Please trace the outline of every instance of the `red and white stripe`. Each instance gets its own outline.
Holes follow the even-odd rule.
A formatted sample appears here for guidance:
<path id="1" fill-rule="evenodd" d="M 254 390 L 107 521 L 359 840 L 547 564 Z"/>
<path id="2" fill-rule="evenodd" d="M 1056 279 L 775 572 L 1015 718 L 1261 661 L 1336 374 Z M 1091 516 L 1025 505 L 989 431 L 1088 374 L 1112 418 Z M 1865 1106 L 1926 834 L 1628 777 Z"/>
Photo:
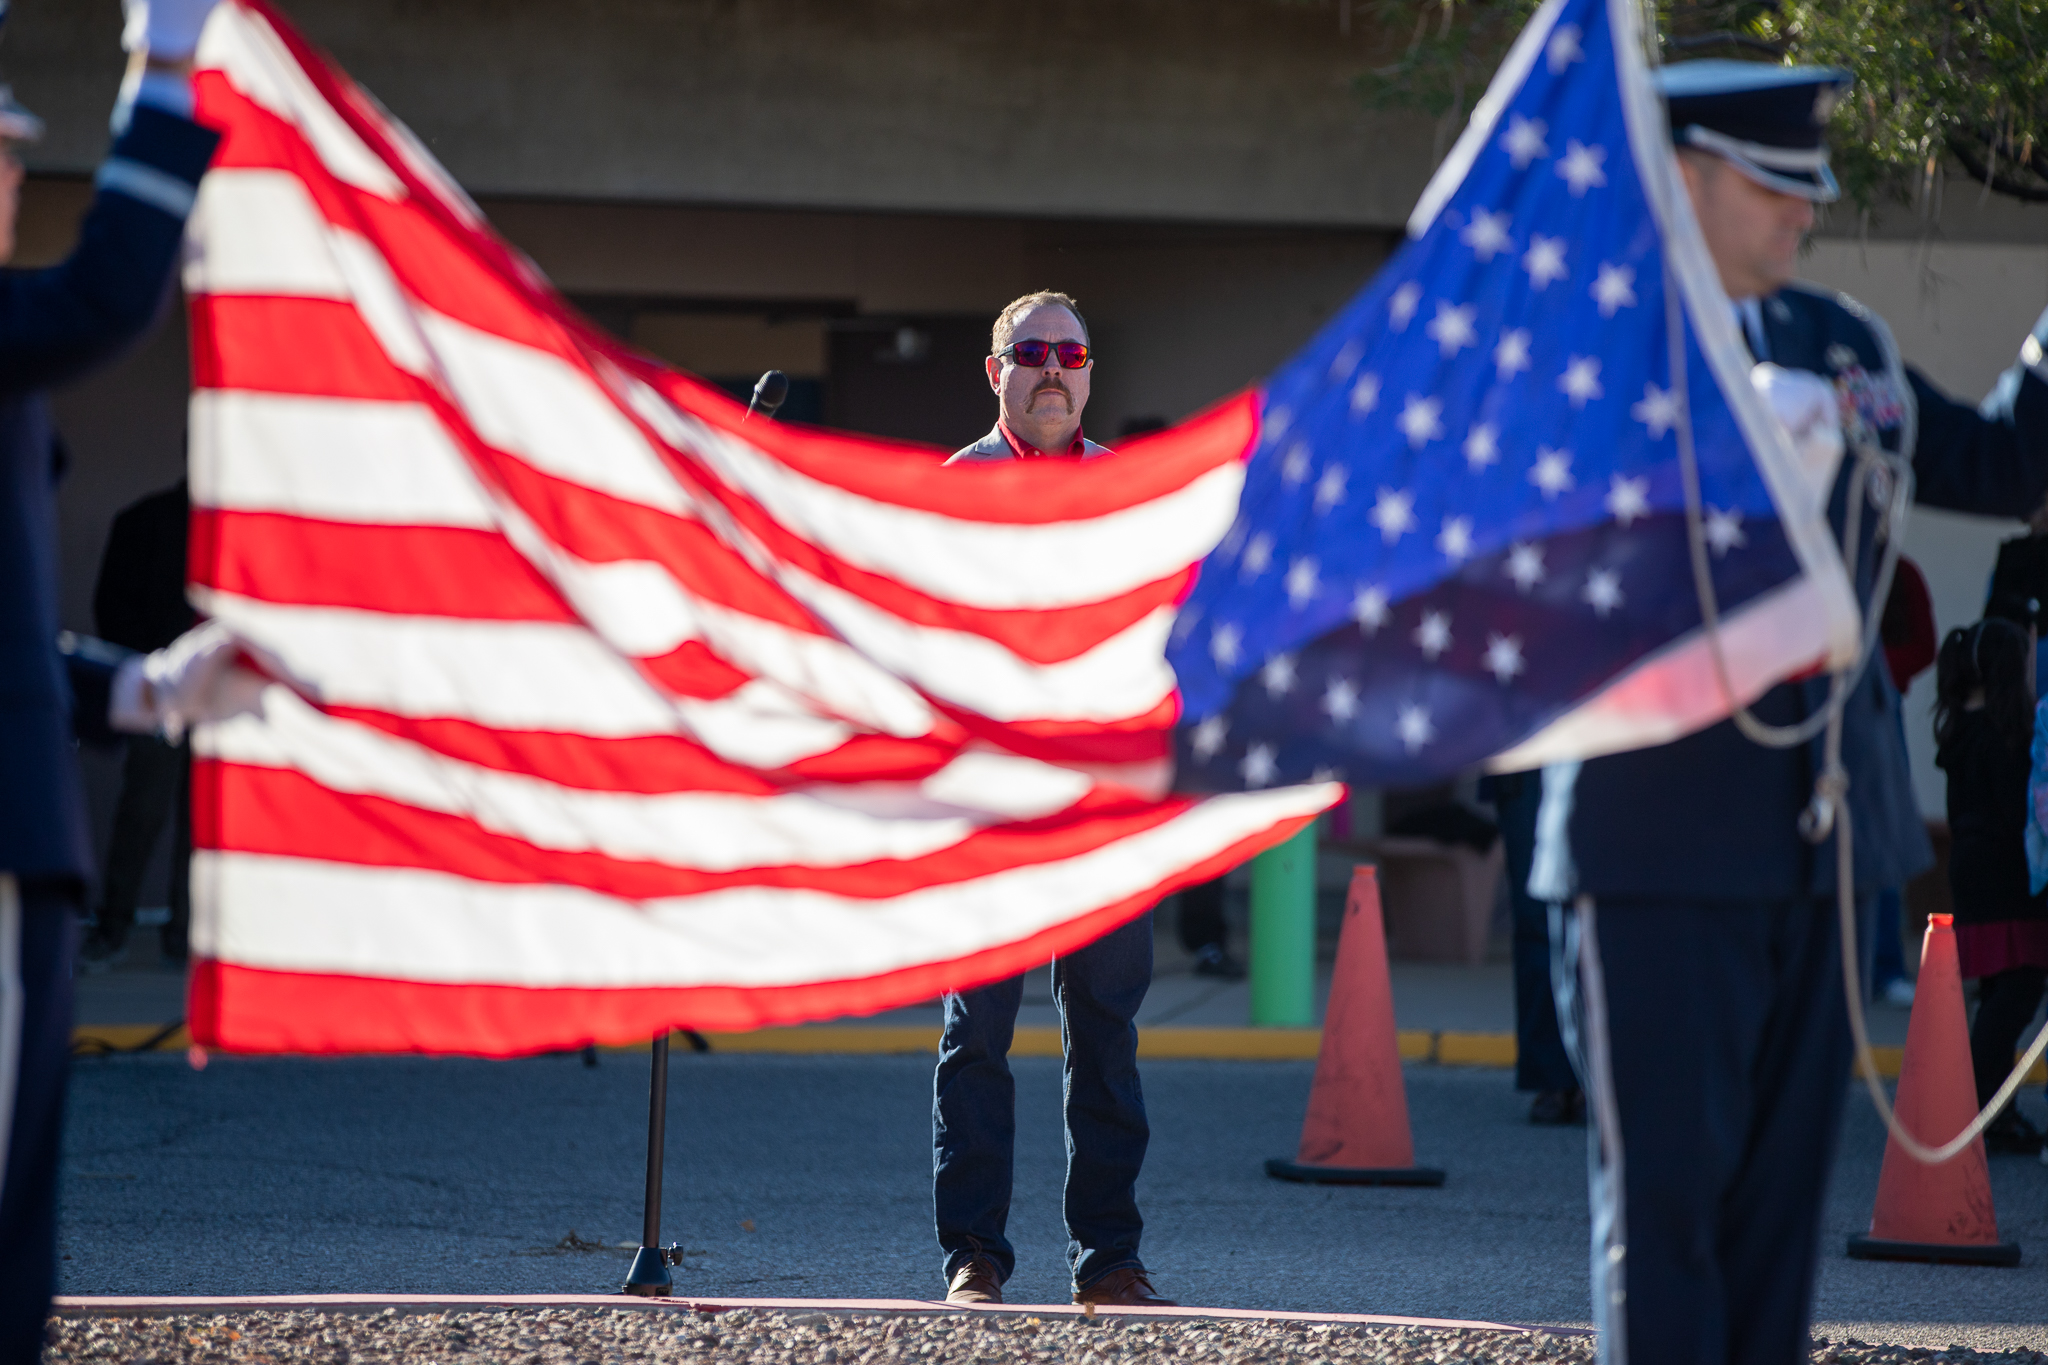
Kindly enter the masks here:
<path id="1" fill-rule="evenodd" d="M 501 1055 L 686 1027 L 737 1028 L 872 1011 L 1008 975 L 1077 945 L 1291 833 L 1339 795 L 1331 785 L 1195 800 L 1162 794 L 1178 700 L 1162 650 L 1175 606 L 1232 518 L 1257 413 L 1241 398 L 1125 457 L 942 470 L 931 452 L 755 421 L 720 393 L 620 346 L 574 315 L 409 135 L 260 0 L 232 0 L 215 11 L 199 51 L 199 117 L 225 131 L 191 224 L 193 596 L 242 642 L 245 660 L 196 734 L 193 1037 L 234 1050 L 449 1050 Z"/>

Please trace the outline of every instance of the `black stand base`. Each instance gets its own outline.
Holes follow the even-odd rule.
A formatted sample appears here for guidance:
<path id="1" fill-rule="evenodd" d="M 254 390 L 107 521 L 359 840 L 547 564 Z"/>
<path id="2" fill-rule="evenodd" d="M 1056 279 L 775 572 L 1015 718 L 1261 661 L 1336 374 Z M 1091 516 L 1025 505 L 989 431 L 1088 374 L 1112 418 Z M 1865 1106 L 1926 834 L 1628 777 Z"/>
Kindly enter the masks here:
<path id="1" fill-rule="evenodd" d="M 642 1241 L 622 1288 L 624 1294 L 651 1297 L 671 1296 L 674 1284 L 667 1267 L 680 1264 L 681 1246 L 672 1247 L 673 1257 L 659 1246 L 669 1043 L 669 1035 L 666 1029 L 652 1040 L 651 1055 L 649 1124 Z"/>
<path id="2" fill-rule="evenodd" d="M 673 1294 L 673 1281 L 661 1250 L 643 1245 L 637 1251 L 622 1290 L 625 1294 L 649 1297 L 666 1297 Z"/>
<path id="3" fill-rule="evenodd" d="M 1277 1158 L 1265 1161 L 1265 1170 L 1270 1177 L 1301 1183 L 1351 1185 L 1404 1186 L 1442 1186 L 1447 1173 L 1441 1169 L 1417 1167 L 1403 1168 L 1349 1168 L 1305 1164 Z"/>
<path id="4" fill-rule="evenodd" d="M 1878 1239 L 1859 1235 L 1848 1238 L 1847 1255 L 1852 1259 L 1904 1261 L 2006 1267 L 2018 1266 L 2021 1261 L 2021 1249 L 2017 1243 L 1979 1244 L 1931 1244 Z"/>

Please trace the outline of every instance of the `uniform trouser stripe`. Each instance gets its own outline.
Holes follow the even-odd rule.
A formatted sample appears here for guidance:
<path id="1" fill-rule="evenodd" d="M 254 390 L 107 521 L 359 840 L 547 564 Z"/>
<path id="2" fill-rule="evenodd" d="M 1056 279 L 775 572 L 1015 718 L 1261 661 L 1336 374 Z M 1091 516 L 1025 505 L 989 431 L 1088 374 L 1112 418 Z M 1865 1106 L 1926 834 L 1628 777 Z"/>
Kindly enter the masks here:
<path id="1" fill-rule="evenodd" d="M 21 968 L 22 906 L 18 881 L 12 874 L 0 873 L 0 1189 L 4 1187 L 21 1071 L 24 1010 L 25 1002 Z"/>
<path id="2" fill-rule="evenodd" d="M 1626 1221 L 1624 1153 L 1614 1090 L 1604 975 L 1597 934 L 1597 916 L 1592 898 L 1581 896 L 1569 910 L 1554 902 L 1550 908 L 1553 989 L 1561 1033 L 1574 1068 L 1584 1080 L 1591 1122 L 1588 1127 L 1588 1184 L 1591 1221 L 1590 1278 L 1594 1322 L 1599 1334 L 1600 1365 L 1627 1365 L 1626 1296 Z"/>

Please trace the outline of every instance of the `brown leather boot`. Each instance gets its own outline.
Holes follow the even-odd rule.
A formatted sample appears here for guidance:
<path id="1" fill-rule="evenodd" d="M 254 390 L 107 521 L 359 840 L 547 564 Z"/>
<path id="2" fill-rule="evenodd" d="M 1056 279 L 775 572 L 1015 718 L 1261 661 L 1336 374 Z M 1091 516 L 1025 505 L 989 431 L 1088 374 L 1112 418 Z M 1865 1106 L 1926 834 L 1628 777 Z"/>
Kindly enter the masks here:
<path id="1" fill-rule="evenodd" d="M 1177 1306 L 1176 1302 L 1158 1295 L 1144 1269 L 1135 1267 L 1112 1270 L 1087 1286 L 1075 1291 L 1073 1301 L 1078 1304 L 1160 1307 Z"/>
<path id="2" fill-rule="evenodd" d="M 1001 1304 L 1003 1300 L 1000 1281 L 995 1264 L 983 1257 L 972 1257 L 956 1269 L 950 1279 L 946 1302 L 961 1304 Z"/>

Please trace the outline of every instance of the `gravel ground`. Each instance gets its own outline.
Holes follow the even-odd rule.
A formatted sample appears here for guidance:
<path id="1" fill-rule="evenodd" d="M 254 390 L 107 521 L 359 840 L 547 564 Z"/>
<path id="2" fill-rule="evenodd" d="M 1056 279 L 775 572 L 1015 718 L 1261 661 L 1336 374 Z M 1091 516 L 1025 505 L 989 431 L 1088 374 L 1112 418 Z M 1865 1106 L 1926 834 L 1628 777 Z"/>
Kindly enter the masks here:
<path id="1" fill-rule="evenodd" d="M 693 1365 L 895 1365 L 1075 1362 L 1079 1365 L 1138 1365 L 1142 1362 L 1337 1362 L 1593 1361 L 1591 1339 L 1540 1333 L 1462 1333 L 1408 1329 L 1235 1322 L 1179 1322 L 952 1315 L 918 1317 L 734 1311 L 717 1316 L 594 1309 L 400 1315 L 391 1309 L 369 1317 L 294 1312 L 132 1319 L 73 1319 L 56 1322 L 45 1365 L 109 1361 L 315 1363 L 322 1365 L 501 1359 L 525 1365 L 624 1365 L 646 1361 L 678 1361 Z"/>
<path id="2" fill-rule="evenodd" d="M 688 1365 L 1040 1365 L 1123 1365 L 1297 1362 L 1302 1365 L 1492 1362 L 1593 1362 L 1591 1336 L 1289 1323 L 963 1315 L 898 1316 L 732 1311 L 717 1316 L 638 1310 L 581 1309 L 403 1314 L 387 1309 L 372 1316 L 307 1312 L 263 1312 L 142 1318 L 90 1317 L 52 1320 L 46 1365 L 151 1362 L 155 1365 L 346 1365 L 501 1360 L 523 1365 L 628 1365 L 670 1361 Z M 1813 1362 L 2009 1362 L 2013 1365 L 2048 1365 L 2048 1355 L 2029 1350 L 1994 1353 L 1816 1341 Z"/>

